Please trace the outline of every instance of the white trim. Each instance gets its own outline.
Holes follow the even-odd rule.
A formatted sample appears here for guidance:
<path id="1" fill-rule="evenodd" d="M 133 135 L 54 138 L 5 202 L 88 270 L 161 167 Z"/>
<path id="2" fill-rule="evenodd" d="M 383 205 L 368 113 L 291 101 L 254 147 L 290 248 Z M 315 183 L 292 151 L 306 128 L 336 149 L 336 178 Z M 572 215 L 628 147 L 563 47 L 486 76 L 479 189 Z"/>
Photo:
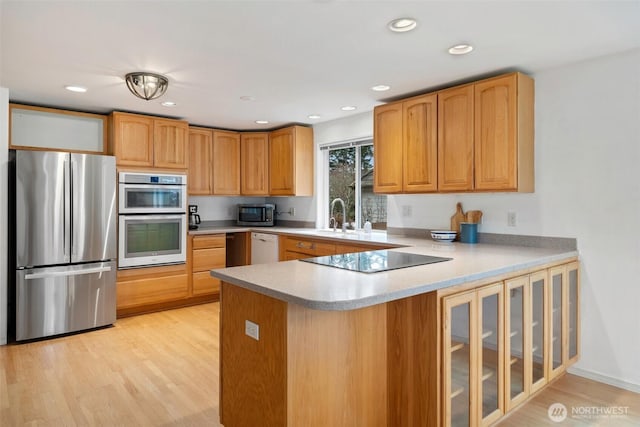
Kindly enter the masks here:
<path id="1" fill-rule="evenodd" d="M 7 263 L 8 237 L 7 219 L 8 211 L 8 142 L 8 115 L 9 90 L 0 86 L 0 254 L 3 254 L 0 258 L 0 345 L 7 344 L 8 336 L 8 279 L 8 267 Z"/>
<path id="2" fill-rule="evenodd" d="M 570 367 L 568 370 L 569 373 L 589 379 L 606 384 L 623 389 L 637 393 L 640 393 L 640 384 L 633 383 L 606 375 L 583 369 L 574 367 Z"/>
<path id="3" fill-rule="evenodd" d="M 318 146 L 321 151 L 337 149 L 353 147 L 363 145 L 373 145 L 373 137 L 362 137 L 360 138 L 355 138 L 337 142 L 321 144 Z"/>

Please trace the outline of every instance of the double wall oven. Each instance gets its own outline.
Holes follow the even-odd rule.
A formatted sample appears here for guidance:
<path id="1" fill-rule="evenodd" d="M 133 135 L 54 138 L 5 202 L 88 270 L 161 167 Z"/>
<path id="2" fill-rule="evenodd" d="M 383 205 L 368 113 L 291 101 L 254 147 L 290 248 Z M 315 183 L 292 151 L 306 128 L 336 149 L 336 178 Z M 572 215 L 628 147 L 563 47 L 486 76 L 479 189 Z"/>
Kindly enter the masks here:
<path id="1" fill-rule="evenodd" d="M 186 241 L 187 227 L 186 212 L 187 196 L 186 175 L 151 174 L 147 173 L 119 172 L 119 219 L 118 268 L 132 268 L 182 263 L 186 262 Z"/>

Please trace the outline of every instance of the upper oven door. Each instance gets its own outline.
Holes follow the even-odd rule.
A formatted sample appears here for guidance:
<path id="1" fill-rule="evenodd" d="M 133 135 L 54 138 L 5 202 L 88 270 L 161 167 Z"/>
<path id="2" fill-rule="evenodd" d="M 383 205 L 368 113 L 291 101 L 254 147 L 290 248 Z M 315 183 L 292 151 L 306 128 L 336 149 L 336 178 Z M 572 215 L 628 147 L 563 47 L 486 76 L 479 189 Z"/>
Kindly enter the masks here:
<path id="1" fill-rule="evenodd" d="M 187 196 L 186 186 L 182 185 L 160 185 L 138 184 L 131 184 L 119 183 L 119 214 L 146 213 L 185 213 Z"/>

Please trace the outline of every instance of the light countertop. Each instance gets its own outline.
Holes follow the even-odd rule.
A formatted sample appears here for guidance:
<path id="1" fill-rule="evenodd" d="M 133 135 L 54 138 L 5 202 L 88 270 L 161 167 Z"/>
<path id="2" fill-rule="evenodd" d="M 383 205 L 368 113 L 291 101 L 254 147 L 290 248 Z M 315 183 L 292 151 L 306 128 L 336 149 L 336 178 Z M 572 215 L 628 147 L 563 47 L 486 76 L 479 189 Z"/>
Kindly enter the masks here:
<path id="1" fill-rule="evenodd" d="M 564 249 L 485 244 L 439 243 L 427 238 L 404 237 L 375 231 L 370 235 L 359 233 L 348 233 L 335 238 L 336 243 L 342 241 L 381 243 L 398 246 L 394 251 L 453 258 L 452 261 L 374 273 L 361 273 L 296 260 L 211 270 L 211 275 L 238 286 L 285 301 L 320 310 L 350 310 L 395 300 L 473 281 L 511 273 L 577 257 L 578 251 Z M 218 232 L 255 231 L 312 237 L 333 238 L 333 232 L 308 229 L 295 229 L 280 227 L 271 227 L 267 229 L 230 227 Z"/>

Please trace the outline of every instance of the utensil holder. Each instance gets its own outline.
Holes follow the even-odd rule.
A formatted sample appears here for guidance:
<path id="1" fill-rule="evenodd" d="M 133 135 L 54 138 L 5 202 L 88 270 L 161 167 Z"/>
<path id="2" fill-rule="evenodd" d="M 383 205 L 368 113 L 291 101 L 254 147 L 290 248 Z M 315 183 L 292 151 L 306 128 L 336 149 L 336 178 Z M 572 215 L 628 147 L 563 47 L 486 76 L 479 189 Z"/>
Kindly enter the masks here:
<path id="1" fill-rule="evenodd" d="M 476 223 L 462 222 L 460 225 L 460 242 L 473 244 L 477 243 L 477 234 L 478 224 Z"/>

